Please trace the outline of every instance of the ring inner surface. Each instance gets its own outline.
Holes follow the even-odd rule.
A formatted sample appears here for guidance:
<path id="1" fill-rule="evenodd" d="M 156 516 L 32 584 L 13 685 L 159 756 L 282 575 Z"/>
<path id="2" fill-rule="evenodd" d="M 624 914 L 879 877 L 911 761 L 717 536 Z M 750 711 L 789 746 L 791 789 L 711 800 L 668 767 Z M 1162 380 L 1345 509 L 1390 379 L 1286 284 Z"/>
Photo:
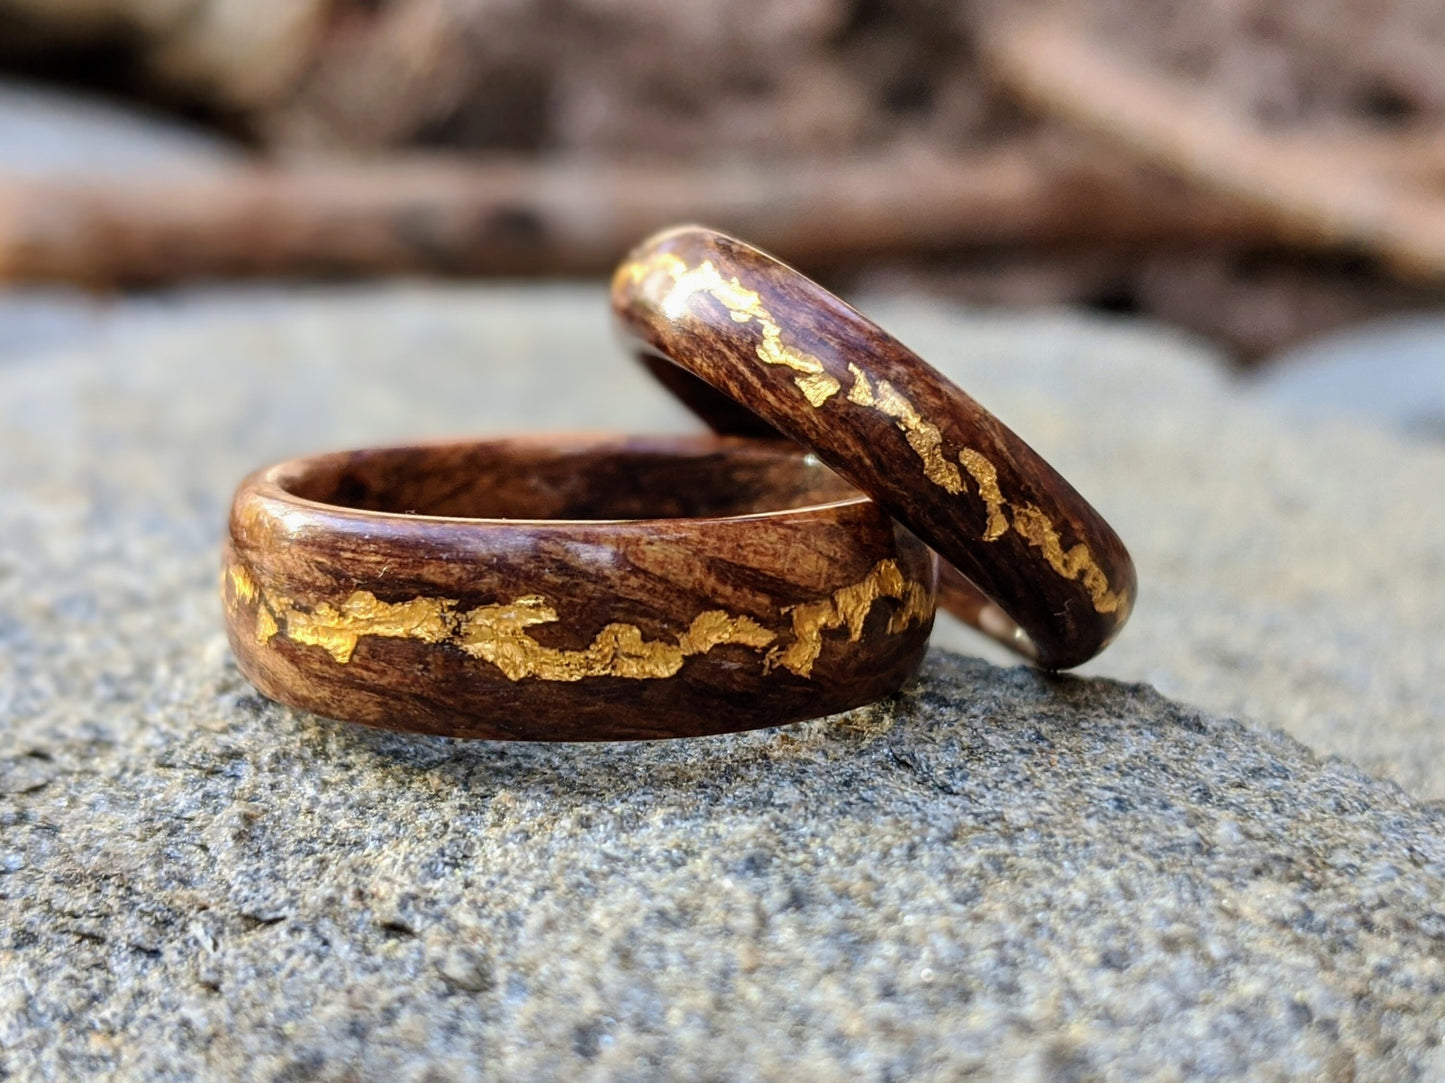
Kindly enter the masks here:
<path id="1" fill-rule="evenodd" d="M 862 497 L 857 490 L 815 459 L 790 446 L 691 446 L 681 439 L 676 443 L 551 446 L 498 442 L 376 449 L 302 460 L 275 479 L 283 490 L 305 500 L 362 510 L 424 516 L 497 519 L 627 520 L 631 519 L 725 517 L 791 509 Z"/>

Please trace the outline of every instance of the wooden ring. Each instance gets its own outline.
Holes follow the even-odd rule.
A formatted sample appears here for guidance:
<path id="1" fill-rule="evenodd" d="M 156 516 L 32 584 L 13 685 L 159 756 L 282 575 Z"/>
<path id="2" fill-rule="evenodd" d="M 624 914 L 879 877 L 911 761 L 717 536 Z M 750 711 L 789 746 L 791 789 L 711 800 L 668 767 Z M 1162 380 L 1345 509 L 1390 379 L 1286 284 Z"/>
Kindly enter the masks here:
<path id="1" fill-rule="evenodd" d="M 720 430 L 767 431 L 738 411 L 741 405 L 771 427 L 814 452 L 937 550 L 959 573 L 945 578 L 944 600 L 965 619 L 1049 669 L 1078 666 L 1104 648 L 1127 621 L 1136 592 L 1136 575 L 1126 548 L 1101 516 L 1029 446 L 935 369 L 839 298 L 790 267 L 733 237 L 692 225 L 664 232 L 646 241 L 623 261 L 612 282 L 612 306 L 623 330 L 641 349 L 683 368 L 706 387 L 663 365 L 652 368 L 684 401 Z"/>
<path id="2" fill-rule="evenodd" d="M 268 697 L 330 717 L 384 727 L 471 738 L 577 741 L 689 736 L 769 726 L 844 711 L 892 694 L 917 670 L 932 627 L 937 569 L 935 555 L 872 502 L 796 446 L 711 436 L 655 438 L 565 436 L 495 440 L 326 454 L 272 466 L 245 479 L 234 497 L 222 584 L 228 634 L 243 673 Z"/>

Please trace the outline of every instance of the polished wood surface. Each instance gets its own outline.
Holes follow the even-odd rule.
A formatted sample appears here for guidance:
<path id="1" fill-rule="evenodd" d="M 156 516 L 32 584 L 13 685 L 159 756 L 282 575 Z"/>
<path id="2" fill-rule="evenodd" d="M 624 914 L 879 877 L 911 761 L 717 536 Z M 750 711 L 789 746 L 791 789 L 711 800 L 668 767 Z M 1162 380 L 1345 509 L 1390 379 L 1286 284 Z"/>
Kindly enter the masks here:
<path id="1" fill-rule="evenodd" d="M 1045 667 L 1068 669 L 1101 651 L 1126 622 L 1136 594 L 1136 573 L 1123 543 L 1097 512 L 1039 455 L 959 388 L 860 313 L 795 270 L 735 238 L 698 226 L 661 233 L 635 249 L 613 279 L 613 307 L 621 327 L 648 356 L 654 370 L 688 405 L 721 430 L 764 431 L 736 413 L 739 403 L 778 432 L 807 448 L 876 500 L 953 564 L 949 596 L 963 616 Z M 670 361 L 687 373 L 659 369 L 660 360 Z M 689 373 L 708 386 L 688 382 Z"/>
<path id="2" fill-rule="evenodd" d="M 935 603 L 936 558 L 924 545 L 831 471 L 790 445 L 713 437 L 642 438 L 568 435 L 335 453 L 281 464 L 246 478 L 234 498 L 222 585 L 228 632 L 243 673 L 269 697 L 331 717 L 385 727 L 467 737 L 538 740 L 600 740 L 684 736 L 760 727 L 830 714 L 888 696 L 912 676 L 925 650 Z"/>

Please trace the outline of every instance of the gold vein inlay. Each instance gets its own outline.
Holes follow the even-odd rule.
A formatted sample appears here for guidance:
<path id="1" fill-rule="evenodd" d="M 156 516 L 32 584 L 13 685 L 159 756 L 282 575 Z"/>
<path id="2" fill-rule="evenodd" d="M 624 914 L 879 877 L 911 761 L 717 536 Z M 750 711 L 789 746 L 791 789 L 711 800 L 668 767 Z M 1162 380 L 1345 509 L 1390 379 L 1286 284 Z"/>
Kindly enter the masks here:
<path id="1" fill-rule="evenodd" d="M 308 613 L 285 603 L 276 615 L 278 621 L 284 619 L 285 635 L 295 641 L 324 648 L 337 661 L 344 664 L 349 661 L 361 637 L 368 636 L 417 639 L 433 643 L 441 642 L 452 634 L 454 601 L 442 599 L 418 598 L 403 603 L 385 603 L 366 591 L 355 591 L 336 607 L 324 602 Z"/>
<path id="2" fill-rule="evenodd" d="M 1003 511 L 1006 503 L 998 485 L 996 468 L 983 454 L 974 449 L 965 447 L 959 452 L 959 458 L 979 488 L 980 497 L 984 501 L 988 518 L 982 538 L 986 541 L 993 541 L 1004 535 L 1009 530 L 1009 522 Z"/>
<path id="3" fill-rule="evenodd" d="M 780 666 L 800 675 L 809 676 L 822 648 L 824 632 L 847 627 L 849 642 L 857 642 L 863 633 L 864 623 L 874 604 L 880 597 L 900 601 L 890 620 L 888 634 L 896 634 L 916 622 L 926 621 L 933 612 L 928 592 L 923 586 L 904 577 L 896 562 L 890 559 L 881 562 L 860 582 L 837 590 L 827 599 L 794 606 L 788 610 L 792 623 L 793 640 L 786 647 L 774 649 L 767 658 L 767 667 Z"/>
<path id="4" fill-rule="evenodd" d="M 256 637 L 263 646 L 278 635 L 325 650 L 338 664 L 348 665 L 362 637 L 417 639 L 429 643 L 451 643 L 473 657 L 494 665 L 510 680 L 576 681 L 589 677 L 652 679 L 674 676 L 687 658 L 733 643 L 759 652 L 772 647 L 765 657 L 765 670 L 781 667 L 800 676 L 809 677 L 823 646 L 824 631 L 847 627 L 849 642 L 858 642 L 868 613 L 880 598 L 899 602 L 890 618 L 887 634 L 896 634 L 932 616 L 931 596 L 924 585 L 908 580 L 893 559 L 880 560 L 862 581 L 839 589 L 826 598 L 785 609 L 791 625 L 780 634 L 748 616 L 713 610 L 701 612 L 675 641 L 647 640 L 638 626 L 616 622 L 606 625 L 585 648 L 569 649 L 544 646 L 529 634 L 529 628 L 559 622 L 557 611 L 540 595 L 526 595 L 508 603 L 486 605 L 459 613 L 454 599 L 420 597 L 397 603 L 382 602 L 368 591 L 355 591 L 337 605 L 324 601 L 308 611 L 261 589 L 244 566 L 233 562 L 228 572 L 232 603 L 256 604 Z"/>
<path id="5" fill-rule="evenodd" d="M 646 264 L 632 265 L 629 274 L 633 281 L 640 281 L 659 270 L 672 281 L 661 301 L 662 310 L 673 320 L 687 313 L 692 298 L 699 293 L 708 294 L 722 304 L 736 323 L 756 323 L 763 336 L 756 348 L 756 356 L 766 364 L 786 367 L 795 373 L 794 383 L 813 407 L 819 407 L 840 389 L 839 381 L 829 374 L 818 359 L 784 343 L 781 327 L 762 302 L 759 294 L 742 286 L 737 278 L 724 278 L 711 261 L 705 261 L 695 268 L 688 268 L 683 260 L 670 253 L 658 253 Z"/>
<path id="6" fill-rule="evenodd" d="M 863 372 L 850 363 L 850 371 L 855 375 L 855 384 L 848 397 L 849 401 L 874 408 L 893 419 L 912 449 L 923 463 L 925 476 L 951 494 L 965 493 L 965 486 L 957 467 L 945 458 L 942 448 L 942 437 L 938 427 L 923 419 L 914 406 L 887 381 L 879 381 L 876 390 L 872 388 Z"/>
<path id="7" fill-rule="evenodd" d="M 1124 608 L 1127 612 L 1127 600 L 1125 596 L 1110 589 L 1107 576 L 1097 564 L 1088 547 L 1081 541 L 1066 551 L 1052 523 L 1043 511 L 1031 504 L 1012 505 L 1014 530 L 1034 546 L 1040 549 L 1045 559 L 1055 572 L 1067 579 L 1080 579 L 1089 594 L 1094 609 L 1100 613 L 1112 613 Z"/>
<path id="8" fill-rule="evenodd" d="M 227 571 L 233 592 L 237 598 L 248 603 L 255 599 L 257 591 L 255 581 L 246 568 L 238 564 L 232 564 Z"/>
<path id="9" fill-rule="evenodd" d="M 549 681 L 576 681 L 588 677 L 614 677 L 641 679 L 670 677 L 679 671 L 687 657 L 705 653 L 722 644 L 737 643 L 756 649 L 770 646 L 777 636 L 747 616 L 734 617 L 720 610 L 701 613 L 675 643 L 645 639 L 637 626 L 621 623 L 609 623 L 581 651 L 546 647 L 525 633 L 528 627 L 558 622 L 558 614 L 541 596 L 529 595 L 507 604 L 485 606 L 471 611 L 461 619 L 456 642 L 466 653 L 492 663 L 514 682 L 530 676 Z"/>
<path id="10" fill-rule="evenodd" d="M 979 450 L 963 447 L 957 457 L 976 484 L 987 517 L 981 540 L 993 542 L 1007 534 L 1011 524 L 1006 512 L 1012 512 L 1012 529 L 1031 545 L 1039 549 L 1050 568 L 1065 579 L 1081 580 L 1097 613 L 1112 613 L 1128 606 L 1127 598 L 1109 588 L 1108 579 L 1085 542 L 1078 542 L 1065 552 L 1054 524 L 1042 510 L 1030 502 L 1011 503 L 1001 494 L 996 466 Z M 870 387 L 866 375 L 854 365 L 849 366 L 856 380 L 847 400 L 858 405 L 872 406 L 893 419 L 922 462 L 925 477 L 954 495 L 968 491 L 956 467 L 945 459 L 939 428 L 923 420 L 914 406 L 886 381 L 879 381 L 876 390 Z"/>

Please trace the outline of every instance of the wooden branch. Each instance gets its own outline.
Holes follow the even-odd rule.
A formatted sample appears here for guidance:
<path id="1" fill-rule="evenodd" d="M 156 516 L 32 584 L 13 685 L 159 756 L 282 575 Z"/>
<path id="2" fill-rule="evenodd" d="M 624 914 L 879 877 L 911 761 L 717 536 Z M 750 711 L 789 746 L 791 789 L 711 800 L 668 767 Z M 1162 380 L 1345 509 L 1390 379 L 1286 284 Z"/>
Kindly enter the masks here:
<path id="1" fill-rule="evenodd" d="M 588 273 L 607 270 L 641 237 L 664 225 L 695 219 L 737 231 L 810 267 L 869 257 L 998 245 L 1256 243 L 1269 232 L 1266 221 L 1228 201 L 1195 199 L 1172 182 L 1123 166 L 1060 152 L 1030 140 L 971 157 L 947 159 L 921 154 L 875 159 L 726 167 L 676 167 L 598 162 L 465 160 L 411 157 L 364 163 L 269 165 L 131 180 L 0 180 L 0 280 L 59 280 L 98 285 L 165 282 L 201 276 L 393 273 L 491 274 Z"/>
<path id="2" fill-rule="evenodd" d="M 1205 191 L 1238 199 L 1268 217 L 1295 242 L 1311 246 L 1354 247 L 1379 255 L 1402 276 L 1437 281 L 1445 277 L 1445 197 L 1411 182 L 1411 174 L 1441 170 L 1441 140 L 1435 135 L 1402 141 L 1397 165 L 1382 150 L 1383 138 L 1373 133 L 1354 142 L 1355 154 L 1336 135 L 1319 142 L 1272 135 L 1209 100 L 1200 90 L 1127 64 L 1063 19 L 1048 17 L 996 26 L 985 44 L 985 53 L 1007 86 L 1046 113 L 1101 136 L 1139 158 L 1199 184 Z"/>
<path id="3" fill-rule="evenodd" d="M 1273 138 L 1281 153 L 1319 163 L 1325 161 L 1344 162 L 1352 167 L 1409 184 L 1439 188 L 1445 185 L 1445 128 L 1437 130 L 1382 131 L 1375 129 L 1355 129 L 1315 133 L 1308 135 L 1281 134 Z"/>

